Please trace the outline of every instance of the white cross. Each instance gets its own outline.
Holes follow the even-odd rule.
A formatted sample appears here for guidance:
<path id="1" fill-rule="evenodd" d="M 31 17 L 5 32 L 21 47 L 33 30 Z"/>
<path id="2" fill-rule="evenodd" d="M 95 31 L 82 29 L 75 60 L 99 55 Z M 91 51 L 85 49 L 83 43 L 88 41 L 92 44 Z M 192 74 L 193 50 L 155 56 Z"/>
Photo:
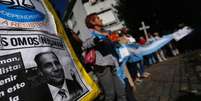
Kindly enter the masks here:
<path id="1" fill-rule="evenodd" d="M 140 31 L 143 30 L 146 38 L 147 41 L 148 39 L 147 29 L 151 28 L 149 27 L 151 26 L 145 26 L 144 21 L 141 22 L 142 26 L 142 27 L 139 28 Z"/>

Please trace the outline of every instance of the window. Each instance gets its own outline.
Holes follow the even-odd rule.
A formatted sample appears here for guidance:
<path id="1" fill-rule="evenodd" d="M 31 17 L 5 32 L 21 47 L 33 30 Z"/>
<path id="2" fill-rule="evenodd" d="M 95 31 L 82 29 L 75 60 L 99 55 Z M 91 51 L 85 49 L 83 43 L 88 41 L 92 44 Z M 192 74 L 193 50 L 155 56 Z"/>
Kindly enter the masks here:
<path id="1" fill-rule="evenodd" d="M 111 9 L 107 9 L 109 10 L 106 10 L 102 12 L 101 11 L 98 15 L 103 21 L 103 25 L 108 25 L 113 24 L 117 22 L 117 20 L 114 13 Z"/>

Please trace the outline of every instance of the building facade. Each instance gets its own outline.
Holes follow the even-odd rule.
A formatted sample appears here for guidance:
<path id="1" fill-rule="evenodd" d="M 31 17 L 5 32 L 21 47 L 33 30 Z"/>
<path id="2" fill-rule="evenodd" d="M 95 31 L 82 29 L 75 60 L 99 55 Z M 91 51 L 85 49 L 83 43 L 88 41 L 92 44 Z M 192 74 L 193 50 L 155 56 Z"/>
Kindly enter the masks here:
<path id="1" fill-rule="evenodd" d="M 117 0 L 84 0 L 87 1 L 83 3 L 87 14 L 93 13 L 94 12 L 98 13 L 98 15 L 103 21 L 103 22 L 105 29 L 107 29 L 113 31 L 117 30 L 123 27 L 123 25 L 122 21 L 119 21 L 117 14 L 117 10 L 115 9 L 115 5 L 117 5 Z"/>
<path id="2" fill-rule="evenodd" d="M 81 39 L 81 40 L 85 40 L 89 37 L 90 37 L 88 30 L 85 24 L 85 18 L 88 14 L 96 12 L 98 15 L 103 21 L 103 22 L 105 29 L 113 31 L 115 31 L 122 28 L 123 26 L 123 24 L 121 20 L 120 22 L 117 16 L 117 12 L 115 8 L 113 7 L 117 4 L 117 0 L 70 0 L 69 6 L 70 10 L 67 10 L 67 15 L 64 19 L 65 26 L 66 26 L 73 30 L 74 32 L 78 33 L 80 34 L 78 34 Z"/>

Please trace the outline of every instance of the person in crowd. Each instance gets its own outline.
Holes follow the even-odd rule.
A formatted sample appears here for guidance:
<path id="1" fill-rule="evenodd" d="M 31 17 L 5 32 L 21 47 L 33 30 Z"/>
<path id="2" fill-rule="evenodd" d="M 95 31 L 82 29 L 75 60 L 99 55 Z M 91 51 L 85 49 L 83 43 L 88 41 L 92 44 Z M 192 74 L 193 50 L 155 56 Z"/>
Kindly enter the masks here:
<path id="1" fill-rule="evenodd" d="M 141 56 L 133 55 L 132 57 L 131 55 L 127 64 L 128 67 L 130 72 L 131 72 L 131 77 L 132 75 L 133 80 L 140 80 L 137 78 L 146 78 L 150 77 L 150 73 L 144 71 L 144 66 L 142 56 L 141 59 L 137 61 L 133 61 L 132 58 L 135 59 L 136 56 L 139 57 Z M 121 33 L 124 38 L 128 40 L 128 42 L 124 44 L 128 44 L 126 45 L 130 47 L 136 48 L 136 49 L 140 47 L 140 45 L 136 43 L 135 37 L 134 39 L 131 35 L 128 34 L 129 30 L 129 29 L 125 27 L 120 31 L 123 33 Z M 138 74 L 140 75 L 137 75 Z"/>
<path id="2" fill-rule="evenodd" d="M 104 101 L 114 101 L 115 99 L 118 101 L 126 101 L 126 97 L 125 88 L 123 83 L 119 78 L 116 73 L 116 68 L 119 66 L 118 61 L 118 56 L 114 49 L 115 46 L 113 42 L 110 41 L 108 37 L 110 34 L 110 32 L 108 31 L 103 30 L 103 25 L 102 21 L 95 12 L 87 16 L 85 20 L 86 25 L 89 29 L 92 36 L 85 41 L 83 43 L 83 47 L 82 45 L 83 50 L 94 49 L 95 49 L 96 57 L 95 63 L 93 65 L 93 70 L 96 75 L 97 76 L 102 90 L 105 96 Z M 116 95 L 116 99 L 115 97 Z"/>
<path id="3" fill-rule="evenodd" d="M 173 56 L 175 56 L 179 55 L 179 51 L 176 46 L 174 42 L 172 42 L 168 44 L 169 47 Z"/>
<path id="4" fill-rule="evenodd" d="M 150 65 L 156 63 L 156 61 L 153 54 L 151 54 L 144 56 L 145 60 L 144 58 L 145 64 L 146 64 Z M 147 40 L 142 36 L 140 36 L 138 43 L 143 46 L 150 44 L 150 43 L 151 42 L 149 37 Z M 149 34 L 148 33 L 148 35 L 149 35 Z"/>
<path id="5" fill-rule="evenodd" d="M 133 44 L 136 43 L 136 39 L 130 35 L 129 35 L 128 31 L 129 33 L 129 29 L 125 27 L 123 28 L 122 28 L 121 32 L 124 36 L 127 40 L 128 38 L 128 44 L 133 43 Z"/>
<path id="6" fill-rule="evenodd" d="M 34 59 L 37 65 L 38 65 L 38 69 L 40 73 L 46 82 L 41 84 L 38 86 L 31 89 L 28 93 L 30 94 L 29 99 L 29 101 L 70 101 L 74 100 L 82 93 L 83 89 L 77 80 L 73 80 L 65 78 L 64 73 L 63 67 L 55 53 L 51 51 L 47 52 L 42 52 L 36 55 Z"/>
<path id="7" fill-rule="evenodd" d="M 159 62 L 166 61 L 167 59 L 164 54 L 163 49 L 160 49 L 160 50 L 156 52 L 156 56 L 157 56 Z M 160 33 L 157 32 L 153 33 L 153 34 L 155 38 L 155 40 L 159 40 L 160 38 L 159 34 Z"/>
<path id="8" fill-rule="evenodd" d="M 142 36 L 140 36 L 138 44 L 139 42 L 140 45 L 144 45 L 146 43 L 146 39 Z"/>
<path id="9" fill-rule="evenodd" d="M 150 64 L 155 64 L 157 62 L 155 58 L 155 54 L 157 53 L 153 53 L 147 56 L 148 58 L 149 65 Z M 146 44 L 150 44 L 155 41 L 155 39 L 149 32 L 148 34 L 148 39 L 146 43 Z"/>

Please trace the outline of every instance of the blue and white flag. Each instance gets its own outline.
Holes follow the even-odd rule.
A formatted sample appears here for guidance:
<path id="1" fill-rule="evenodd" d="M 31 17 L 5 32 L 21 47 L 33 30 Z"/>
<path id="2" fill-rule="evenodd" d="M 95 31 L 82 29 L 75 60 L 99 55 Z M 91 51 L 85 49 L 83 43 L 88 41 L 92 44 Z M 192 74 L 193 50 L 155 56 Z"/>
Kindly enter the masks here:
<path id="1" fill-rule="evenodd" d="M 121 48 L 116 49 L 118 53 L 120 58 L 119 57 L 119 62 L 121 63 L 120 67 L 117 70 L 117 74 L 122 81 L 125 78 L 124 69 L 127 62 L 137 62 L 141 60 L 143 60 L 143 56 L 149 55 L 153 53 L 158 51 L 159 50 L 167 44 L 171 42 L 174 38 L 177 42 L 178 41 L 183 38 L 189 34 L 193 31 L 192 29 L 188 27 L 183 27 L 185 28 L 180 29 L 177 31 L 171 34 L 163 36 L 163 37 L 158 40 L 154 40 L 152 43 L 142 46 L 137 46 L 134 44 L 125 44 L 120 47 Z"/>

